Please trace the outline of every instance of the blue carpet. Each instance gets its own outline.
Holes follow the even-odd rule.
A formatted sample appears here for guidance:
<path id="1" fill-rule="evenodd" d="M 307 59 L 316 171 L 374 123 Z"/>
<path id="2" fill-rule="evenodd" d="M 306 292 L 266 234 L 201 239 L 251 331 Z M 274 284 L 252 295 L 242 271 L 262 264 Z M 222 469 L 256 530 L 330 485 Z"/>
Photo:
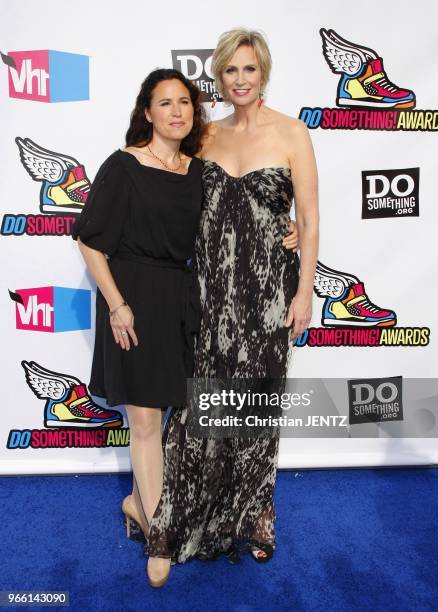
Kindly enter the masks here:
<path id="1" fill-rule="evenodd" d="M 1 478 L 0 498 L 2 511 L 0 534 L 1 549 L 0 590 L 65 590 L 70 592 L 70 608 L 54 608 L 58 610 L 91 611 L 225 611 L 248 612 L 258 610 L 325 612 L 330 611 L 435 612 L 438 608 L 438 469 L 384 469 L 380 470 L 315 470 L 298 472 L 284 471 L 279 473 L 276 494 L 277 524 L 277 553 L 268 565 L 258 565 L 247 555 L 239 565 L 231 566 L 223 556 L 216 561 L 202 562 L 195 561 L 173 568 L 169 582 L 163 589 L 153 590 L 147 585 L 142 545 L 126 539 L 119 506 L 122 499 L 130 490 L 131 478 L 127 475 L 96 475 Z M 49 610 L 34 606 L 8 609 Z"/>

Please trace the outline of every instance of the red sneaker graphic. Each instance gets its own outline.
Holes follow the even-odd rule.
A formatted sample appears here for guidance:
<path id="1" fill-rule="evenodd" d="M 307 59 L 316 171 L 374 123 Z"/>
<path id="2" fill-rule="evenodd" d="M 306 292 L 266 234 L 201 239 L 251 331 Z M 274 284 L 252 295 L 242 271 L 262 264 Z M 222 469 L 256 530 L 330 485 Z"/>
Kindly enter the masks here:
<path id="1" fill-rule="evenodd" d="M 22 365 L 26 373 L 26 381 L 38 398 L 46 400 L 44 423 L 46 427 L 99 428 L 114 428 L 123 426 L 123 416 L 120 412 L 101 408 L 92 400 L 87 391 L 86 385 L 73 377 L 48 370 L 40 366 L 35 362 L 22 361 Z"/>
<path id="2" fill-rule="evenodd" d="M 372 49 L 352 43 L 341 37 L 333 30 L 320 29 L 320 33 L 323 40 L 323 54 L 332 71 L 341 76 L 338 86 L 337 99 L 338 106 L 386 109 L 395 108 L 415 108 L 416 100 L 414 92 L 406 88 L 401 88 L 390 81 L 384 69 L 382 58 Z"/>
<path id="3" fill-rule="evenodd" d="M 383 309 L 372 302 L 365 293 L 364 284 L 355 276 L 331 269 L 318 262 L 316 268 L 314 289 L 317 296 L 325 298 L 321 321 L 324 326 L 333 327 L 383 327 L 394 326 L 397 322 L 396 313 L 388 309 Z"/>

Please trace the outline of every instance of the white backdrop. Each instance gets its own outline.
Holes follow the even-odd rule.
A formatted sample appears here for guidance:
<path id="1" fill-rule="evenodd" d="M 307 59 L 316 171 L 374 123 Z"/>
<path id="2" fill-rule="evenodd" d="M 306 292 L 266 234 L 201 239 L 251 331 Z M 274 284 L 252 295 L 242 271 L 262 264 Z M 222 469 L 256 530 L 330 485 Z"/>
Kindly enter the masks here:
<path id="1" fill-rule="evenodd" d="M 361 6 L 339 0 L 304 2 L 246 0 L 205 5 L 193 0 L 184 2 L 148 3 L 133 0 L 98 2 L 54 0 L 12 3 L 1 0 L 0 47 L 3 54 L 15 51 L 53 50 L 89 56 L 90 100 L 48 103 L 9 97 L 7 64 L 0 64 L 0 105 L 3 122 L 0 138 L 1 169 L 0 194 L 1 214 L 39 214 L 40 182 L 32 180 L 21 161 L 15 138 L 28 138 L 41 147 L 73 158 L 83 165 L 90 181 L 103 160 L 122 144 L 139 86 L 148 72 L 157 67 L 172 67 L 171 50 L 212 50 L 220 33 L 236 26 L 259 29 L 266 34 L 273 58 L 273 70 L 265 104 L 297 118 L 302 107 L 335 108 L 339 75 L 332 72 L 322 52 L 321 28 L 333 28 L 341 37 L 376 51 L 390 80 L 416 93 L 416 109 L 438 110 L 436 82 L 438 47 L 435 27 L 438 10 L 432 0 L 413 3 L 403 0 L 394 5 L 371 0 Z M 426 346 L 329 347 L 296 347 L 290 377 L 380 378 L 393 376 L 435 378 L 437 353 L 433 339 L 437 321 L 435 272 L 437 259 L 435 235 L 438 217 L 436 205 L 436 131 L 326 130 L 319 128 L 311 130 L 319 168 L 321 225 L 320 261 L 329 268 L 358 277 L 371 301 L 396 312 L 399 328 L 431 328 L 429 342 Z M 75 243 L 67 236 L 1 235 L 0 240 L 2 268 L 0 292 L 3 303 L 1 320 L 3 413 L 0 452 L 2 474 L 113 471 L 130 469 L 128 447 L 78 448 L 7 448 L 10 431 L 44 430 L 44 398 L 38 398 L 26 382 L 21 361 L 32 361 L 49 370 L 88 383 L 91 364 L 94 323 L 89 330 L 49 332 L 16 329 L 16 304 L 8 294 L 24 288 L 61 287 L 93 290 L 92 314 L 94 318 L 94 288 Z M 437 463 L 436 425 L 432 426 L 430 438 L 396 438 L 376 425 L 376 438 L 307 439 L 282 439 L 280 467 L 312 467 L 421 464 Z M 362 219 L 361 171 L 420 168 L 419 217 Z M 320 328 L 324 298 L 314 296 L 313 328 Z M 219 102 L 211 113 L 214 119 L 228 112 Z M 337 406 L 339 414 L 348 414 L 348 403 Z"/>

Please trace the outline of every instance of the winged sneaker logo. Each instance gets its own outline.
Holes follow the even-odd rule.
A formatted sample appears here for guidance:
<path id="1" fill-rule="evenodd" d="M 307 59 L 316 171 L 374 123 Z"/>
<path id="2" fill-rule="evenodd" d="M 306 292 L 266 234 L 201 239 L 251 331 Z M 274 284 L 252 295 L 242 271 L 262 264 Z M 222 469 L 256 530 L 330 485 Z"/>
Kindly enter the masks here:
<path id="1" fill-rule="evenodd" d="M 332 29 L 321 28 L 319 32 L 322 40 L 322 49 L 323 55 L 331 71 L 339 77 L 336 95 L 337 108 L 309 107 L 302 107 L 299 116 L 311 129 L 355 129 L 401 131 L 438 131 L 438 110 L 412 110 L 417 106 L 416 94 L 411 89 L 397 85 L 389 77 L 385 69 L 382 56 L 372 48 L 345 39 Z"/>
<path id="2" fill-rule="evenodd" d="M 429 343 L 430 329 L 426 327 L 397 327 L 397 316 L 395 311 L 389 308 L 383 308 L 374 303 L 367 295 L 364 283 L 356 275 L 346 272 L 333 269 L 318 261 L 315 274 L 314 285 L 314 291 L 317 296 L 324 299 L 321 314 L 321 328 L 310 327 L 295 342 L 296 346 L 320 347 L 325 346 L 424 346 Z"/>
<path id="3" fill-rule="evenodd" d="M 30 139 L 17 137 L 15 141 L 19 149 L 21 162 L 33 181 L 41 182 L 40 197 L 40 212 L 49 214 L 80 213 L 87 200 L 90 186 L 84 167 L 73 157 L 51 151 L 40 146 Z"/>
<path id="4" fill-rule="evenodd" d="M 28 385 L 39 399 L 46 400 L 44 420 L 45 427 L 72 427 L 76 428 L 89 427 L 118 427 L 122 425 L 123 418 L 120 412 L 102 409 L 92 400 L 87 391 L 86 385 L 76 378 L 68 375 L 58 373 L 44 368 L 35 362 L 22 361 L 22 366 L 25 371 L 26 381 Z"/>
<path id="5" fill-rule="evenodd" d="M 352 108 L 356 107 L 363 108 L 414 108 L 416 103 L 415 93 L 405 88 L 401 88 L 390 81 L 383 67 L 383 59 L 372 49 L 352 43 L 341 37 L 333 30 L 320 29 L 320 33 L 323 41 L 323 54 L 332 72 L 340 75 L 337 92 L 337 105 Z"/>
<path id="6" fill-rule="evenodd" d="M 94 402 L 88 391 L 87 386 L 76 377 L 47 369 L 36 362 L 23 360 L 21 364 L 24 370 L 26 383 L 37 398 L 44 401 L 44 429 L 10 430 L 6 447 L 10 449 L 37 448 L 92 447 L 129 446 L 129 428 L 123 428 L 123 416 L 119 411 L 103 408 Z"/>
<path id="7" fill-rule="evenodd" d="M 4 235 L 70 235 L 76 218 L 81 212 L 87 201 L 90 190 L 90 183 L 83 165 L 78 160 L 71 156 L 44 148 L 29 138 L 16 137 L 15 141 L 18 147 L 20 160 L 24 168 L 32 180 L 40 184 L 39 199 L 39 214 L 6 214 L 3 218 L 0 233 Z"/>

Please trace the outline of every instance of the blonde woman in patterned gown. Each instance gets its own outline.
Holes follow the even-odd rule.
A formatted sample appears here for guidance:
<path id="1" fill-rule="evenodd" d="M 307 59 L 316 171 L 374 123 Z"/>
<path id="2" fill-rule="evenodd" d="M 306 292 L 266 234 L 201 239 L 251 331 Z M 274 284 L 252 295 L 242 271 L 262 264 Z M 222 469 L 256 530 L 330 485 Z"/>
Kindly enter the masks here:
<path id="1" fill-rule="evenodd" d="M 213 68 L 218 88 L 225 100 L 233 105 L 234 113 L 211 125 L 202 147 L 204 199 L 201 227 L 196 246 L 196 265 L 201 288 L 203 315 L 195 360 L 195 378 L 236 378 L 258 380 L 286 379 L 293 340 L 307 328 L 311 317 L 311 303 L 318 241 L 317 171 L 311 141 L 304 123 L 268 108 L 262 103 L 264 90 L 269 78 L 271 59 L 265 39 L 257 32 L 234 30 L 222 35 L 213 56 Z M 187 409 L 173 412 L 169 422 L 165 447 L 166 462 L 162 497 L 152 522 L 148 542 L 149 554 L 183 562 L 193 558 L 208 559 L 226 551 L 232 559 L 244 543 L 256 561 L 263 562 L 271 558 L 275 547 L 273 494 L 276 478 L 279 436 L 256 438 L 235 437 L 222 439 L 190 437 L 187 430 Z M 296 254 L 283 248 L 281 239 L 287 232 L 293 199 L 300 238 L 300 264 Z"/>

